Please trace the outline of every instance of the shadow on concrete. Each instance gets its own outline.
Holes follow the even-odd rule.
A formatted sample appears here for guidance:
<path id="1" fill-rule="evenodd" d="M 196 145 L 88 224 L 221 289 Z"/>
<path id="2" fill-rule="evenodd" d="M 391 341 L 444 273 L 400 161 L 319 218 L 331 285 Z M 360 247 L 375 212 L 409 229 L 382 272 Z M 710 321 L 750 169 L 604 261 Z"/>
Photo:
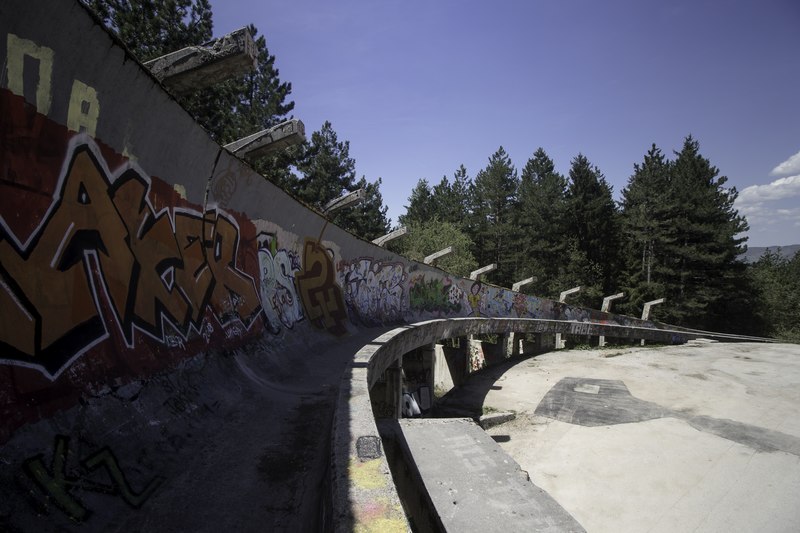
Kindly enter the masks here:
<path id="1" fill-rule="evenodd" d="M 536 408 L 535 414 L 571 424 L 586 426 L 603 426 L 641 422 L 654 419 L 669 417 L 685 421 L 698 431 L 710 433 L 761 452 L 780 451 L 800 456 L 800 439 L 791 435 L 736 421 L 705 416 L 695 416 L 634 397 L 622 380 L 616 380 L 565 377 L 551 388 Z"/>
<path id="2" fill-rule="evenodd" d="M 503 375 L 518 365 L 527 363 L 535 358 L 534 354 L 515 357 L 481 370 L 470 375 L 463 384 L 452 389 L 434 402 L 429 417 L 435 418 L 467 417 L 476 419 L 483 414 L 483 408 L 486 397 L 491 390 L 501 390 L 502 386 L 495 384 Z"/>

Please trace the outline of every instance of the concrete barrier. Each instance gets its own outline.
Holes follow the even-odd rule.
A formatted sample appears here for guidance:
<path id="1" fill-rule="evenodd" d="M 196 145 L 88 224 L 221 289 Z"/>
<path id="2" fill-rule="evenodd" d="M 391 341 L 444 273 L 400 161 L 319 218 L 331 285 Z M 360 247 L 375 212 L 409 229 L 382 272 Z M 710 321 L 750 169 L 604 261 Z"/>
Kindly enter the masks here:
<path id="1" fill-rule="evenodd" d="M 165 529 L 249 528 L 304 529 L 327 523 L 330 507 L 319 511 L 329 443 L 321 447 L 320 429 L 329 430 L 336 395 L 359 406 L 372 369 L 352 366 L 345 388 L 335 389 L 346 361 L 380 327 L 446 317 L 520 317 L 571 321 L 570 332 L 586 322 L 642 328 L 640 333 L 665 325 L 571 306 L 458 277 L 396 255 L 331 225 L 317 243 L 325 218 L 295 199 L 218 145 L 164 89 L 157 79 L 76 0 L 5 0 L 0 5 L 0 255 L 0 526 L 16 529 L 60 529 L 90 522 L 92 528 L 160 526 Z M 343 471 L 340 464 L 336 475 L 374 482 L 373 470 Z M 368 457 L 375 444 L 369 439 L 353 445 Z M 381 369 L 394 355 L 383 355 L 370 364 Z M 241 487 L 244 479 L 258 489 L 254 495 Z"/>
<path id="2" fill-rule="evenodd" d="M 421 322 L 394 329 L 376 338 L 359 350 L 343 376 L 334 420 L 333 441 L 332 479 L 334 522 L 337 531 L 369 531 L 381 524 L 381 530 L 404 530 L 407 526 L 386 457 L 381 448 L 381 438 L 374 418 L 369 392 L 387 370 L 393 367 L 407 353 L 440 340 L 475 335 L 521 333 L 595 335 L 623 338 L 641 338 L 662 343 L 683 343 L 700 335 L 675 330 L 622 326 L 598 323 L 581 323 L 555 320 L 508 318 L 454 318 Z M 375 501 L 383 502 L 376 511 Z"/>

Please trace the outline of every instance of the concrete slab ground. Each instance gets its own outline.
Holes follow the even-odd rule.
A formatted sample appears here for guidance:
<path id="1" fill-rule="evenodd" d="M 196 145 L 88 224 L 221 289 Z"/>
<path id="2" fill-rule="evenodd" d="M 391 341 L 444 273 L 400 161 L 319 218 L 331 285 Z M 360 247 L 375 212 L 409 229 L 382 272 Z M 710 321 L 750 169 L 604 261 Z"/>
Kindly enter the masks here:
<path id="1" fill-rule="evenodd" d="M 404 444 L 413 456 L 416 471 L 435 511 L 438 530 L 450 532 L 475 531 L 487 532 L 530 531 L 554 531 L 584 532 L 578 523 L 543 490 L 530 482 L 526 473 L 479 426 L 469 419 L 406 419 L 399 422 Z"/>
<path id="2" fill-rule="evenodd" d="M 529 473 L 532 482 L 546 491 L 589 532 L 761 531 L 779 532 L 800 530 L 800 345 L 730 344 L 696 342 L 681 346 L 553 352 L 489 369 L 443 399 L 444 405 L 463 405 L 482 411 L 516 411 L 516 420 L 488 429 L 488 433 Z"/>

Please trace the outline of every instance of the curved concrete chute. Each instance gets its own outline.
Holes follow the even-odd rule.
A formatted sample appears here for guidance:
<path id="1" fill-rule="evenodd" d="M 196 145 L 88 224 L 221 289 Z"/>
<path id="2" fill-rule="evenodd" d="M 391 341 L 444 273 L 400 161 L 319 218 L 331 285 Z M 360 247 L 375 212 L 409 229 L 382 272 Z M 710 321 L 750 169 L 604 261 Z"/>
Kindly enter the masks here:
<path id="1" fill-rule="evenodd" d="M 388 463 L 381 449 L 381 436 L 375 421 L 369 392 L 379 380 L 387 380 L 386 372 L 401 363 L 403 356 L 416 349 L 446 339 L 485 335 L 530 334 L 574 334 L 635 339 L 641 338 L 665 344 L 683 343 L 700 336 L 684 331 L 615 325 L 611 324 L 542 319 L 502 318 L 471 318 L 467 317 L 424 321 L 396 328 L 377 337 L 358 351 L 342 379 L 333 428 L 333 494 L 335 523 L 344 531 L 366 527 L 364 516 L 373 517 L 366 511 L 376 499 L 385 499 L 393 504 L 386 507 L 386 520 L 400 520 L 399 500 Z M 363 469 L 370 469 L 373 473 L 372 482 L 365 487 L 362 477 L 353 473 Z M 395 385 L 394 413 L 402 400 L 402 386 Z M 366 442 L 370 442 L 369 453 L 365 452 Z"/>
<path id="2" fill-rule="evenodd" d="M 0 258 L 0 526 L 10 529 L 108 528 L 243 529 L 254 527 L 300 530 L 331 524 L 332 509 L 350 508 L 342 502 L 327 505 L 326 475 L 334 402 L 351 407 L 345 420 L 340 408 L 336 423 L 349 429 L 332 445 L 352 447 L 346 458 L 376 455 L 375 439 L 350 441 L 350 435 L 375 437 L 368 386 L 397 359 L 398 339 L 372 359 L 353 353 L 389 328 L 411 323 L 396 337 L 409 345 L 472 332 L 596 335 L 678 342 L 698 335 L 655 322 L 568 305 L 457 276 L 392 253 L 327 222 L 324 216 L 298 201 L 213 140 L 141 63 L 76 0 L 6 0 L 0 4 L 0 54 L 4 67 L 0 81 Z M 358 481 L 363 491 L 382 480 L 382 464 L 359 461 L 335 466 L 336 479 Z M 394 525 L 406 523 L 391 498 L 384 506 Z M 365 517 L 386 518 L 374 508 Z"/>

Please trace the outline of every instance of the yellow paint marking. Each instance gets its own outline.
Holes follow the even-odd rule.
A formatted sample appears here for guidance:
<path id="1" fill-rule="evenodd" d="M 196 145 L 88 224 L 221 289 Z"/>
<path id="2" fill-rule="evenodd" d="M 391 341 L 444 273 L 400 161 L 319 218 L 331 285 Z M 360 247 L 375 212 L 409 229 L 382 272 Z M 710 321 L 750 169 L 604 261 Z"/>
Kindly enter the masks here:
<path id="1" fill-rule="evenodd" d="M 9 32 L 7 39 L 7 59 L 8 89 L 13 93 L 24 97 L 24 60 L 25 56 L 38 60 L 38 82 L 36 88 L 36 107 L 39 113 L 46 115 L 49 111 L 52 99 L 51 90 L 54 51 L 47 47 L 38 45 L 32 41 L 21 38 Z"/>

